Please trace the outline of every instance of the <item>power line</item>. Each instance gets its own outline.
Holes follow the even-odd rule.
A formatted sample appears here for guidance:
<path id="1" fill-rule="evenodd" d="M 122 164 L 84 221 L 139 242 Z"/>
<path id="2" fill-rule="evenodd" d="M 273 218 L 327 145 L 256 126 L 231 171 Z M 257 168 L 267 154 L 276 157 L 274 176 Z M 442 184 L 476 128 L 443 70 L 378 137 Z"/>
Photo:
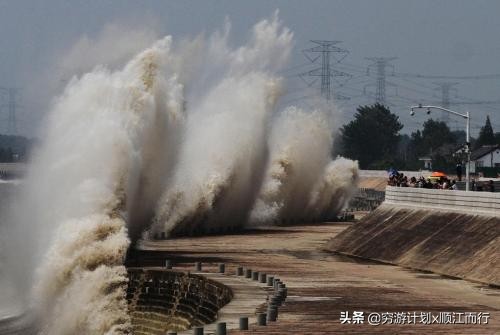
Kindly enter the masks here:
<path id="1" fill-rule="evenodd" d="M 487 80 L 500 79 L 500 73 L 492 74 L 483 74 L 461 75 L 443 75 L 439 74 L 435 75 L 429 74 L 422 74 L 403 72 L 394 72 L 391 76 L 402 78 L 408 78 L 431 79 L 458 80 Z M 348 62 L 343 62 L 342 66 L 350 67 L 353 69 L 350 71 L 355 71 L 356 68 L 359 72 L 360 71 L 366 68 L 361 65 Z"/>
<path id="2" fill-rule="evenodd" d="M 375 67 L 376 71 L 376 84 L 375 82 L 376 90 L 376 102 L 385 106 L 386 102 L 386 85 L 395 86 L 395 85 L 386 81 L 386 70 L 389 66 L 394 72 L 394 66 L 388 62 L 397 59 L 397 57 L 367 57 L 366 59 L 373 62 L 369 66 L 368 64 L 367 72 L 368 76 L 372 67 Z M 364 87 L 372 86 L 375 84 L 369 84 Z"/>
<path id="3" fill-rule="evenodd" d="M 457 91 L 457 89 L 453 87 L 457 85 L 460 83 L 454 82 L 435 82 L 434 85 L 437 85 L 436 89 L 440 91 L 441 95 L 441 103 L 442 107 L 447 108 L 451 107 L 450 106 L 450 91 L 455 90 L 453 91 Z M 448 113 L 445 114 L 448 115 Z"/>
<path id="4" fill-rule="evenodd" d="M 417 78 L 430 79 L 440 79 L 463 80 L 473 80 L 494 79 L 498 79 L 500 78 L 500 74 L 494 74 L 472 75 L 449 76 L 443 75 L 427 75 L 423 74 L 405 73 L 404 73 L 399 72 L 394 74 L 395 77 L 402 77 L 400 78 L 407 77 Z"/>
<path id="5" fill-rule="evenodd" d="M 306 62 L 301 64 L 289 67 L 278 72 L 278 73 L 282 74 L 297 70 L 298 69 L 306 66 L 310 66 L 311 62 Z"/>
<path id="6" fill-rule="evenodd" d="M 407 102 L 415 103 L 422 102 L 440 105 L 444 107 L 475 105 L 483 111 L 497 114 L 498 110 L 496 105 L 500 105 L 500 100 L 482 100 L 463 97 L 456 94 L 456 85 L 460 82 L 467 80 L 488 80 L 500 78 L 500 74 L 458 75 L 453 76 L 396 72 L 392 62 L 397 57 L 371 57 L 366 59 L 370 61 L 368 67 L 343 60 L 350 52 L 339 47 L 340 41 L 321 41 L 315 40 L 313 48 L 302 50 L 312 66 L 318 65 L 321 59 L 321 67 L 297 75 L 307 84 L 303 91 L 309 90 L 321 82 L 321 94 L 327 99 L 338 99 L 347 98 L 352 102 L 339 101 L 338 106 L 346 108 L 352 104 L 353 109 L 359 103 L 369 103 L 374 100 L 391 106 L 396 110 L 407 108 Z M 283 72 L 289 74 L 294 70 L 299 70 L 308 64 L 301 64 Z M 348 95 L 341 96 L 335 89 L 336 97 L 332 92 L 333 84 Z M 301 89 L 296 92 L 286 92 L 291 95 L 299 96 Z M 311 99 L 305 92 L 301 94 L 304 100 Z M 440 119 L 448 123 L 448 114 Z M 389 87 L 393 87 L 396 92 L 389 92 Z M 439 79 L 434 83 L 428 79 Z M 398 91 L 404 90 L 402 94 Z"/>
<path id="7" fill-rule="evenodd" d="M 340 77 L 344 78 L 343 83 L 352 77 L 349 73 L 337 70 L 332 67 L 333 62 L 339 63 L 349 54 L 348 50 L 335 46 L 342 41 L 310 40 L 317 46 L 303 50 L 305 57 L 312 63 L 314 63 L 321 58 L 321 67 L 299 74 L 300 77 L 311 87 L 316 81 L 315 79 L 311 82 L 304 79 L 304 77 L 320 77 L 321 81 L 321 94 L 328 102 L 332 97 L 332 89 L 331 80 Z M 336 98 L 343 100 L 348 99 L 348 97 L 337 94 Z"/>
<path id="8" fill-rule="evenodd" d="M 8 113 L 7 123 L 7 127 L 6 131 L 8 135 L 17 135 L 17 120 L 16 116 L 17 110 L 19 106 L 17 102 L 17 98 L 20 90 L 19 88 L 7 87 L 0 87 L 0 91 L 1 90 L 7 93 L 7 103 L 0 105 L 0 107 L 7 107 Z"/>
<path id="9" fill-rule="evenodd" d="M 457 89 L 453 87 L 457 85 L 460 83 L 454 82 L 435 82 L 434 85 L 437 85 L 436 90 L 439 90 L 441 94 L 441 104 L 443 108 L 449 109 L 450 105 L 450 91 L 457 91 Z M 441 121 L 446 123 L 447 125 L 450 122 L 449 113 L 442 111 L 441 114 Z"/>

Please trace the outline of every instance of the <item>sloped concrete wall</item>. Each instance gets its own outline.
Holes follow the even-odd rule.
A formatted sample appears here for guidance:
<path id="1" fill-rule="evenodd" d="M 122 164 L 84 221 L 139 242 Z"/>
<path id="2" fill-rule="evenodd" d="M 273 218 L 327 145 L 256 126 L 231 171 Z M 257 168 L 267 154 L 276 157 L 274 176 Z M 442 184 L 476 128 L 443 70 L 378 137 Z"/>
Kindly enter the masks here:
<path id="1" fill-rule="evenodd" d="M 404 188 L 397 189 L 392 187 L 387 189 L 386 200 L 381 206 L 331 240 L 327 246 L 328 250 L 403 266 L 496 285 L 500 285 L 500 214 L 497 208 L 498 198 L 491 194 L 483 194 L 472 193 L 464 195 L 465 192 L 410 189 Z"/>

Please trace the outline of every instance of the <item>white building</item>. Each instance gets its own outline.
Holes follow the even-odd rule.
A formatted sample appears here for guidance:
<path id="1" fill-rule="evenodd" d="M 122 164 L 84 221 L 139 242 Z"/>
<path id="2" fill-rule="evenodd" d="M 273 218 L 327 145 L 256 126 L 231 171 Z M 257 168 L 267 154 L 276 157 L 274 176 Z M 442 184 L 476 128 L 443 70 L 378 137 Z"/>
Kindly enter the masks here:
<path id="1" fill-rule="evenodd" d="M 500 145 L 491 145 L 489 146 L 484 146 L 478 149 L 474 150 L 471 154 L 471 172 L 474 173 L 476 172 L 477 168 L 486 167 L 495 167 L 500 168 Z"/>
<path id="2" fill-rule="evenodd" d="M 427 156 L 425 157 L 420 157 L 418 160 L 423 162 L 424 164 L 424 170 L 431 171 L 432 171 L 432 158 Z"/>

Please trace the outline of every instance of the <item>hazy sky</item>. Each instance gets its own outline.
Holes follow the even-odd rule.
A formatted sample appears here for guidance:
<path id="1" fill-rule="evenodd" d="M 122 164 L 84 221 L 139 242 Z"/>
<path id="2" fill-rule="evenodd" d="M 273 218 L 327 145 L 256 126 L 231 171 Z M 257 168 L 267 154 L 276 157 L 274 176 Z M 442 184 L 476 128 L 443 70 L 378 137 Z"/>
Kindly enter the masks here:
<path id="1" fill-rule="evenodd" d="M 0 0 L 0 87 L 22 87 L 21 102 L 23 107 L 19 112 L 19 128 L 22 133 L 34 132 L 51 96 L 58 92 L 47 89 L 48 83 L 61 74 L 60 68 L 71 69 L 71 64 L 63 55 L 77 55 L 86 47 L 81 38 L 96 39 L 109 25 L 139 27 L 146 31 L 141 35 L 129 35 L 123 30 L 125 48 L 137 38 L 136 46 L 155 37 L 170 34 L 175 37 L 194 36 L 203 31 L 210 32 L 222 27 L 226 16 L 232 21 L 232 42 L 236 45 L 244 43 L 250 28 L 259 20 L 270 16 L 278 8 L 282 21 L 295 33 L 296 45 L 290 67 L 297 66 L 286 72 L 290 89 L 283 101 L 293 103 L 308 103 L 303 99 L 305 83 L 296 74 L 313 69 L 316 65 L 309 65 L 301 50 L 312 46 L 308 40 L 316 39 L 344 41 L 339 45 L 350 52 L 337 69 L 353 74 L 352 79 L 335 91 L 352 99 L 338 102 L 345 122 L 352 116 L 357 105 L 373 102 L 374 87 L 364 87 L 375 81 L 374 75 L 366 76 L 367 57 L 399 57 L 393 63 L 396 73 L 436 74 L 449 76 L 487 74 L 500 74 L 500 1 L 493 0 L 487 1 L 450 0 L 444 1 L 365 0 L 321 1 L 317 0 L 261 1 L 238 1 L 234 0 L 208 1 L 114 1 L 104 0 L 94 1 L 48 0 L 42 1 Z M 500 78 L 485 80 L 428 79 L 388 77 L 398 88 L 386 87 L 390 108 L 402 118 L 406 133 L 417 129 L 425 119 L 424 115 L 412 119 L 408 114 L 408 106 L 414 101 L 440 102 L 440 91 L 433 91 L 435 82 L 450 81 L 459 83 L 451 96 L 452 101 L 500 101 Z M 453 110 L 470 110 L 473 116 L 474 134 L 489 113 L 496 131 L 500 131 L 500 104 L 482 105 L 453 105 Z M 0 132 L 6 131 L 6 108 L 0 113 Z M 462 121 L 450 125 L 461 127 Z"/>

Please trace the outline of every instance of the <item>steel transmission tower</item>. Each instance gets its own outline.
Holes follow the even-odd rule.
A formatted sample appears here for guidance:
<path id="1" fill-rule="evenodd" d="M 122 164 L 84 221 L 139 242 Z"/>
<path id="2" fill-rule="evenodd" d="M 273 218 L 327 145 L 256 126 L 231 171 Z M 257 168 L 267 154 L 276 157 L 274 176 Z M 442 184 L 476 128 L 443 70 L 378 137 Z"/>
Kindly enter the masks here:
<path id="1" fill-rule="evenodd" d="M 370 75 L 371 68 L 375 68 L 376 72 L 376 84 L 369 84 L 365 86 L 365 94 L 366 92 L 366 87 L 375 85 L 376 89 L 375 97 L 376 103 L 384 105 L 386 104 L 386 86 L 396 86 L 395 84 L 391 83 L 386 80 L 386 69 L 390 67 L 394 73 L 394 65 L 388 63 L 393 60 L 397 59 L 397 57 L 367 57 L 366 59 L 372 62 L 372 63 L 368 65 L 367 74 Z"/>
<path id="2" fill-rule="evenodd" d="M 333 63 L 339 63 L 348 55 L 349 51 L 335 46 L 342 41 L 310 40 L 317 46 L 303 50 L 304 55 L 314 64 L 321 57 L 321 67 L 301 74 L 299 76 L 304 79 L 304 76 L 317 77 L 321 77 L 321 95 L 327 100 L 332 100 L 332 79 L 336 80 L 336 78 L 341 77 L 345 78 L 344 82 L 353 77 L 348 73 L 336 70 L 332 66 Z M 334 97 L 340 100 L 345 100 L 350 98 L 339 94 Z M 316 80 L 312 82 L 308 82 L 308 86 L 311 86 Z M 343 82 L 336 81 L 340 84 Z"/>
<path id="3" fill-rule="evenodd" d="M 441 103 L 442 107 L 449 109 L 451 103 L 450 98 L 450 93 L 452 90 L 456 91 L 456 88 L 453 87 L 457 85 L 460 83 L 454 82 L 435 82 L 434 85 L 437 85 L 436 90 L 440 92 L 441 96 Z M 446 122 L 444 123 L 449 123 L 450 118 L 449 117 L 449 113 L 443 112 L 441 114 L 441 121 Z"/>
<path id="4" fill-rule="evenodd" d="M 8 112 L 7 125 L 7 134 L 12 135 L 17 135 L 17 120 L 16 116 L 18 105 L 17 101 L 17 97 L 19 92 L 19 88 L 8 88 L 0 87 L 0 91 L 1 90 L 7 93 L 7 103 L 0 106 L 3 107 L 7 107 Z"/>

